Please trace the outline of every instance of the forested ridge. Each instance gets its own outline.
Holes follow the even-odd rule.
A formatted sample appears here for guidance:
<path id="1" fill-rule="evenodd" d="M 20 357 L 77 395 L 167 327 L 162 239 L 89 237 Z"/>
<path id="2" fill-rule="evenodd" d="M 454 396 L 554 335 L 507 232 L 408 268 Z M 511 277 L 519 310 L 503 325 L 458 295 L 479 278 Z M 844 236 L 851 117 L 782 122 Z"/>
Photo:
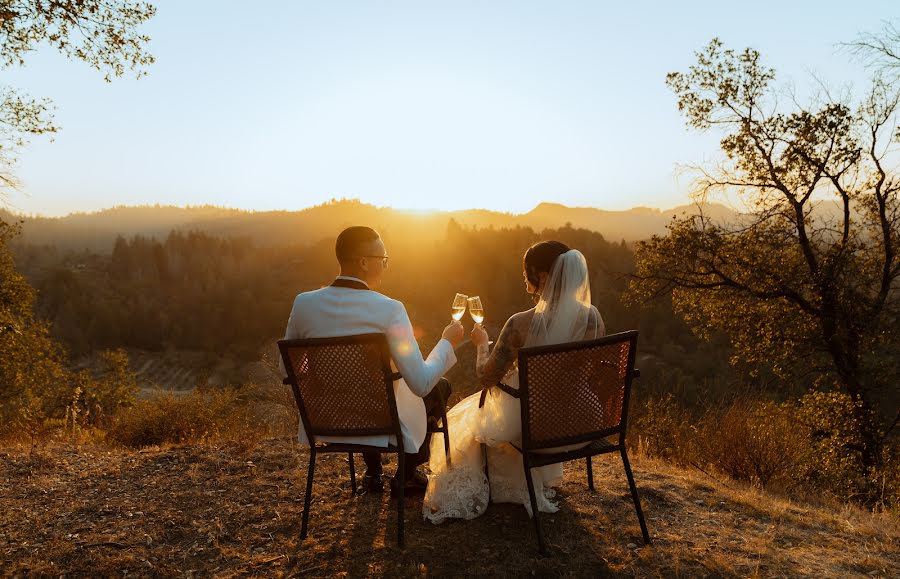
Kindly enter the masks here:
<path id="1" fill-rule="evenodd" d="M 211 206 L 180 207 L 168 206 L 120 206 L 94 212 L 76 213 L 62 217 L 20 216 L 0 209 L 0 217 L 9 222 L 24 219 L 21 237 L 26 243 L 102 253 L 110 253 L 118 235 L 164 238 L 172 231 L 202 231 L 218 237 L 246 237 L 261 245 L 272 246 L 313 243 L 355 223 L 367 223 L 385 233 L 397 231 L 427 241 L 439 240 L 451 219 L 462 226 L 479 228 L 496 227 L 500 228 L 529 227 L 538 231 L 569 223 L 573 226 L 602 232 L 608 239 L 632 242 L 662 233 L 673 217 L 695 211 L 696 205 L 686 205 L 665 210 L 642 207 L 616 211 L 587 207 L 570 207 L 555 203 L 541 203 L 527 213 L 519 214 L 477 209 L 420 212 L 376 206 L 353 199 L 334 200 L 297 211 L 250 211 Z M 733 218 L 735 211 L 721 204 L 703 204 L 704 211 L 723 219 Z"/>

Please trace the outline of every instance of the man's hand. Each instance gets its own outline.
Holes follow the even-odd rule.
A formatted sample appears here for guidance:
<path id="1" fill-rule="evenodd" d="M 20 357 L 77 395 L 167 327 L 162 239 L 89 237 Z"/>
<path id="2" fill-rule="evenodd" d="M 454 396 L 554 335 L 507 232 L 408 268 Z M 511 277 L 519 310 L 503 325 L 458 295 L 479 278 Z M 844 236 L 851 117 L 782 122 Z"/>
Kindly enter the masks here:
<path id="1" fill-rule="evenodd" d="M 454 349 L 460 345 L 464 338 L 465 333 L 463 325 L 458 321 L 453 321 L 443 329 L 442 338 L 450 342 Z"/>
<path id="2" fill-rule="evenodd" d="M 477 348 L 483 345 L 488 345 L 488 334 L 480 324 L 476 324 L 471 332 L 470 336 L 471 340 L 475 346 Z"/>

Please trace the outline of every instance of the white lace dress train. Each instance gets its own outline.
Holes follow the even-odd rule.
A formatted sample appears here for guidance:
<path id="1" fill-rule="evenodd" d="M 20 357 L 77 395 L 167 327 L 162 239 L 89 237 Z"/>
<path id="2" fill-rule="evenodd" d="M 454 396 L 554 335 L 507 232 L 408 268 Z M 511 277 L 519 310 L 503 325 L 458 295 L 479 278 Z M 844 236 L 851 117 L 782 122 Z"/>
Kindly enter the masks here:
<path id="1" fill-rule="evenodd" d="M 447 414 L 450 436 L 451 466 L 447 466 L 442 438 L 436 435 L 432 437 L 429 467 L 431 471 L 423 505 L 424 518 L 436 524 L 450 518 L 471 519 L 481 515 L 486 509 L 489 502 L 522 504 L 531 516 L 532 512 L 521 455 L 510 443 L 521 446 L 521 420 L 519 400 L 493 388 L 488 395 L 483 408 L 479 408 L 480 392 L 471 395 L 453 407 Z M 553 500 L 555 493 L 552 487 L 561 482 L 563 473 L 562 463 L 531 469 L 539 512 L 555 512 L 559 509 Z M 484 473 L 481 442 L 486 443 L 490 478 L 490 497 L 488 490 L 488 481 Z M 510 386 L 518 387 L 517 373 L 514 368 L 503 381 Z"/>

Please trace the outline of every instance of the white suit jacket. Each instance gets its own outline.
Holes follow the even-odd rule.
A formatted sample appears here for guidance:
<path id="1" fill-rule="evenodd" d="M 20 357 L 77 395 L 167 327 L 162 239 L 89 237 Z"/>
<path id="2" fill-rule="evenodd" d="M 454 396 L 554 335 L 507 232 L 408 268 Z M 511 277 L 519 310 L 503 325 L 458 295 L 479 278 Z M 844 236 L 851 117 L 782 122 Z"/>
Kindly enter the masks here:
<path id="1" fill-rule="evenodd" d="M 300 294 L 295 298 L 285 334 L 285 339 L 301 339 L 335 337 L 369 333 L 382 333 L 386 336 L 393 362 L 403 378 L 393 383 L 405 452 L 413 453 L 418 451 L 425 439 L 427 424 L 423 397 L 428 394 L 441 377 L 457 362 L 452 345 L 442 338 L 424 361 L 405 308 L 402 303 L 374 291 L 329 286 Z M 387 435 L 356 437 L 317 437 L 324 442 L 342 442 L 386 447 L 395 441 Z M 298 436 L 301 444 L 309 444 L 301 419 Z M 356 278 L 343 278 L 359 282 Z"/>

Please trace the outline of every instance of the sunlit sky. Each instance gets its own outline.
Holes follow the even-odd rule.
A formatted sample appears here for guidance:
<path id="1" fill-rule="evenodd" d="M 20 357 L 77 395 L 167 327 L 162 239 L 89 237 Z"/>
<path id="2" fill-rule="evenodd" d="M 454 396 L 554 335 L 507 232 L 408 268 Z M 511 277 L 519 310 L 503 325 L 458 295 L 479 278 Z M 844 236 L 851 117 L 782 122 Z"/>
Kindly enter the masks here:
<path id="1" fill-rule="evenodd" d="M 126 204 L 217 205 L 249 209 L 299 209 L 334 198 L 357 198 L 383 207 L 456 209 L 478 207 L 511 212 L 526 212 L 542 200 L 618 210 L 636 206 L 671 207 L 687 202 L 690 179 L 677 170 L 678 165 L 716 159 L 718 137 L 688 131 L 664 82 L 666 72 L 687 69 L 697 51 L 716 35 L 733 48 L 756 47 L 779 73 L 778 85 L 795 84 L 802 94 L 814 74 L 833 86 L 863 87 L 868 73 L 837 46 L 863 31 L 876 32 L 885 20 L 900 16 L 896 1 L 618 2 L 584 1 L 393 1 L 245 2 L 157 0 L 158 14 L 146 27 L 156 61 L 144 79 L 123 78 L 106 85 L 100 74 L 47 48 L 30 55 L 25 67 L 4 70 L 5 83 L 54 100 L 61 131 L 53 141 L 39 136 L 22 152 L 17 172 L 24 186 L 6 198 L 16 212 L 56 215 Z"/>

